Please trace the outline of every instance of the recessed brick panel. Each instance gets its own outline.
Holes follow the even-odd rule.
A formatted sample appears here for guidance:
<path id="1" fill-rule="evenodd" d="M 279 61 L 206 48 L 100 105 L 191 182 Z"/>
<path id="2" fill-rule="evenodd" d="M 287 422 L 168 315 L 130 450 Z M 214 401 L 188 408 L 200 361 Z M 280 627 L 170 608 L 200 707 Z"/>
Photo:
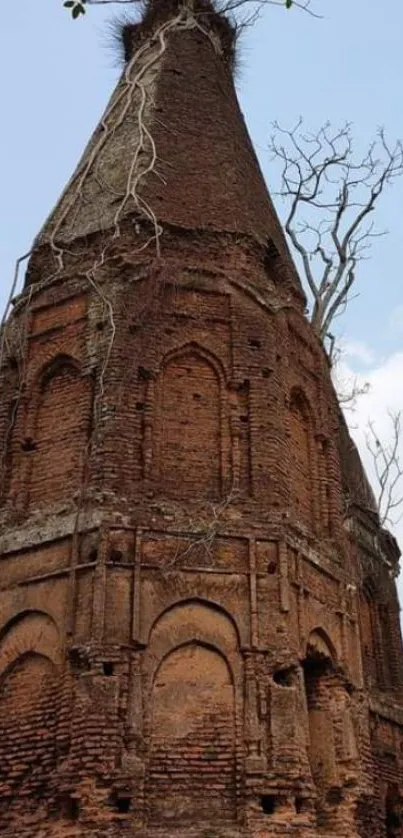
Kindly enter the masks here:
<path id="1" fill-rule="evenodd" d="M 194 495 L 198 497 L 216 498 L 220 495 L 221 475 L 221 426 L 220 383 L 216 372 L 209 362 L 195 353 L 189 352 L 171 360 L 163 370 L 157 385 L 156 430 L 155 448 L 161 485 L 168 495 L 183 496 Z"/>
<path id="2" fill-rule="evenodd" d="M 56 734 L 58 718 L 58 677 L 56 668 L 50 660 L 38 654 L 29 654 L 16 661 L 2 682 L 0 694 L 1 711 L 0 728 L 0 767 L 1 797 L 0 810 L 7 818 L 18 817 L 18 813 L 25 815 L 30 806 L 29 801 L 40 795 L 44 801 L 50 794 L 49 785 L 56 766 Z"/>
<path id="3" fill-rule="evenodd" d="M 236 813 L 235 725 L 234 690 L 227 664 L 215 651 L 191 643 L 174 651 L 161 665 L 153 686 L 151 749 L 147 794 L 150 819 L 158 823 L 165 822 L 197 823 L 213 817 L 218 821 L 234 820 Z"/>
<path id="4" fill-rule="evenodd" d="M 83 478 L 89 435 L 91 400 L 91 381 L 87 378 L 81 377 L 76 369 L 67 363 L 61 363 L 43 384 L 39 395 L 32 448 L 28 455 L 31 459 L 29 486 L 29 502 L 31 506 L 53 502 L 70 497 L 74 491 L 78 491 Z"/>

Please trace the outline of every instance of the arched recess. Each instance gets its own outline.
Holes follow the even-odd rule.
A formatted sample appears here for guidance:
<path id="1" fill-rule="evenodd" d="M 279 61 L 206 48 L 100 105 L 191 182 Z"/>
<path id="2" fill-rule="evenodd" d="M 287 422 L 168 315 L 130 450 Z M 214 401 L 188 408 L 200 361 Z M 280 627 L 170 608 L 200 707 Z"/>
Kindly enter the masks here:
<path id="1" fill-rule="evenodd" d="M 307 645 L 306 657 L 303 662 L 309 729 L 309 740 L 308 753 L 312 776 L 316 786 L 322 791 L 336 784 L 337 778 L 336 753 L 331 704 L 331 694 L 334 671 L 335 657 L 334 647 L 324 630 L 318 628 L 311 632 Z"/>
<path id="2" fill-rule="evenodd" d="M 396 600 L 386 598 L 381 586 L 368 577 L 364 581 L 361 589 L 360 612 L 360 627 L 363 651 L 364 669 L 367 683 L 372 686 L 375 682 L 379 689 L 383 690 L 402 689 L 402 676 L 400 672 L 399 657 L 395 647 L 395 637 L 399 635 L 396 630 L 399 624 L 399 617 Z"/>
<path id="3" fill-rule="evenodd" d="M 399 788 L 396 784 L 390 784 L 387 788 L 385 798 L 385 818 L 386 838 L 403 838 L 403 800 Z"/>
<path id="4" fill-rule="evenodd" d="M 304 393 L 295 387 L 291 392 L 288 416 L 288 423 L 290 439 L 290 481 L 292 510 L 295 517 L 310 529 L 315 528 L 315 501 L 317 460 L 313 426 L 310 407 Z"/>
<path id="5" fill-rule="evenodd" d="M 234 688 L 228 664 L 217 650 L 193 641 L 175 649 L 164 659 L 156 674 L 152 692 L 152 715 L 148 791 L 147 795 L 150 819 L 155 821 L 194 822 L 213 819 L 227 821 L 236 818 L 235 716 Z"/>
<path id="6" fill-rule="evenodd" d="M 83 473 L 86 451 L 89 435 L 93 387 L 91 377 L 83 375 L 79 364 L 72 357 L 60 355 L 51 361 L 42 372 L 38 385 L 32 420 L 32 428 L 28 441 L 31 460 L 28 497 L 30 506 L 60 501 L 79 489 Z"/>
<path id="7" fill-rule="evenodd" d="M 240 638 L 239 629 L 233 617 L 218 604 L 200 598 L 191 598 L 172 603 L 154 622 L 149 634 L 149 641 L 144 663 L 144 672 L 150 689 L 155 673 L 163 658 L 167 656 L 173 647 L 184 645 L 189 642 L 194 641 L 217 647 L 226 658 L 233 673 L 235 681 L 240 683 L 242 678 L 241 665 L 241 659 L 239 654 Z"/>
<path id="8" fill-rule="evenodd" d="M 154 435 L 154 472 L 164 492 L 174 497 L 200 497 L 215 498 L 220 496 L 223 476 L 224 426 L 223 400 L 224 377 L 220 366 L 216 359 L 197 345 L 190 344 L 166 358 L 156 383 Z"/>
<path id="9" fill-rule="evenodd" d="M 57 626 L 52 617 L 43 611 L 29 610 L 18 614 L 7 623 L 0 632 L 0 678 L 18 657 L 22 657 L 34 652 L 47 658 L 57 666 L 61 663 L 61 651 L 59 631 Z"/>
<path id="10" fill-rule="evenodd" d="M 237 774 L 236 749 L 240 715 L 241 675 L 237 634 L 233 622 L 222 612 L 195 601 L 181 604 L 165 613 L 154 626 L 145 660 L 145 666 L 148 715 L 147 724 L 149 747 L 149 763 L 147 777 L 147 798 L 150 821 L 158 822 L 192 823 L 213 820 L 230 821 L 236 819 Z"/>
<path id="11" fill-rule="evenodd" d="M 358 782 L 358 755 L 352 713 L 351 700 L 338 666 L 336 648 L 330 637 L 324 629 L 317 627 L 311 633 L 308 639 L 305 658 L 303 662 L 308 718 L 309 737 L 308 754 L 312 775 L 317 791 L 317 808 L 318 824 L 325 834 L 343 834 L 337 830 L 348 829 L 349 823 L 353 832 L 353 810 L 349 801 L 344 802 L 342 790 L 344 781 L 350 782 L 355 773 Z"/>
<path id="12" fill-rule="evenodd" d="M 306 659 L 311 659 L 322 660 L 332 666 L 336 665 L 337 659 L 337 653 L 334 645 L 327 632 L 321 627 L 317 627 L 310 632 L 306 649 Z"/>
<path id="13" fill-rule="evenodd" d="M 44 614 L 30 612 L 11 622 L 2 634 L 0 646 L 0 782 L 2 789 L 0 811 L 18 815 L 21 800 L 28 801 L 32 810 L 46 802 L 49 790 L 49 784 L 56 766 L 56 740 L 60 694 L 60 651 L 58 633 L 53 620 Z"/>

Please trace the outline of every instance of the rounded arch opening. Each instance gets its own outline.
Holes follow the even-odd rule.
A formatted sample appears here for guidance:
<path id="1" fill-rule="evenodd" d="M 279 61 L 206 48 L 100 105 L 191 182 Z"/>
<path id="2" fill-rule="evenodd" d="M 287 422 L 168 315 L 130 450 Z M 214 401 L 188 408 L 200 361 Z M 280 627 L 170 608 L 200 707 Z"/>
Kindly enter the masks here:
<path id="1" fill-rule="evenodd" d="M 155 673 L 151 696 L 150 754 L 147 791 L 150 819 L 156 822 L 195 823 L 213 818 L 222 821 L 232 821 L 236 818 L 235 709 L 235 694 L 231 668 L 224 655 L 214 646 L 194 639 L 172 648 L 161 661 Z M 208 787 L 209 795 L 204 794 Z"/>
<path id="2" fill-rule="evenodd" d="M 224 622 L 228 622 L 227 636 L 233 635 L 235 642 L 235 647 L 239 646 L 241 642 L 240 632 L 235 618 L 219 603 L 214 600 L 206 599 L 202 597 L 184 597 L 186 598 L 176 600 L 165 608 L 155 619 L 150 627 L 149 636 L 150 642 L 154 631 L 159 624 L 173 613 L 178 614 L 183 614 L 185 610 L 194 609 L 200 612 L 206 611 L 206 620 L 208 612 L 215 614 Z M 200 614 L 201 620 L 201 624 L 205 623 L 205 619 Z M 180 622 L 184 624 L 189 621 L 186 618 Z M 234 641 L 231 644 L 232 647 Z"/>
<path id="3" fill-rule="evenodd" d="M 316 453 L 314 427 L 311 408 L 304 392 L 299 388 L 295 388 L 291 391 L 288 412 L 288 424 L 290 440 L 290 477 L 291 499 L 293 514 L 298 521 L 310 529 L 314 529 L 316 525 L 315 514 L 315 502 L 317 459 Z"/>
<path id="4" fill-rule="evenodd" d="M 216 498 L 220 496 L 223 473 L 223 442 L 224 436 L 222 406 L 222 400 L 225 381 L 220 362 L 196 344 L 189 343 L 164 358 L 156 384 L 155 447 L 155 470 L 163 491 L 174 497 L 189 497 Z"/>
<path id="5" fill-rule="evenodd" d="M 155 673 L 161 662 L 170 652 L 172 648 L 182 646 L 190 642 L 194 642 L 213 648 L 227 660 L 235 681 L 239 683 L 242 678 L 242 662 L 239 652 L 241 641 L 238 627 L 232 616 L 224 609 L 216 603 L 197 598 L 187 598 L 170 604 L 154 621 L 148 633 L 148 646 L 144 661 L 144 672 L 147 689 L 151 690 Z"/>
<path id="6" fill-rule="evenodd" d="M 78 489 L 83 472 L 85 454 L 89 437 L 92 402 L 93 382 L 91 377 L 83 375 L 81 365 L 71 356 L 60 354 L 51 359 L 41 370 L 30 410 L 29 429 L 29 446 L 26 450 L 30 452 L 28 492 L 28 502 L 30 506 L 52 503 L 67 499 L 72 493 Z"/>
<path id="7" fill-rule="evenodd" d="M 217 655 L 222 661 L 224 666 L 228 671 L 229 678 L 232 685 L 234 684 L 234 674 L 231 665 L 221 650 L 216 645 L 198 640 L 187 640 L 183 643 L 181 643 L 168 651 L 166 655 L 160 660 L 153 674 L 153 678 L 152 687 L 159 677 L 159 673 L 171 655 L 182 652 L 181 650 L 185 652 L 194 646 L 212 653 L 212 655 Z"/>
<path id="8" fill-rule="evenodd" d="M 61 664 L 61 646 L 59 629 L 53 617 L 46 612 L 33 609 L 26 609 L 10 618 L 0 630 L 0 675 L 8 669 L 15 659 L 20 658 L 32 653 L 40 654 L 56 665 Z"/>
<path id="9" fill-rule="evenodd" d="M 310 403 L 304 391 L 299 387 L 293 387 L 290 394 L 290 410 L 298 410 L 304 417 L 307 421 L 312 422 L 312 411 Z"/>
<path id="10" fill-rule="evenodd" d="M 27 607 L 22 610 L 17 612 L 7 619 L 6 621 L 0 629 L 0 645 L 2 640 L 9 630 L 22 621 L 27 618 L 31 618 L 36 617 L 51 621 L 57 630 L 58 631 L 56 622 L 50 613 L 41 609 Z"/>
<path id="11" fill-rule="evenodd" d="M 226 382 L 226 374 L 223 366 L 220 360 L 206 348 L 195 341 L 190 341 L 179 346 L 167 353 L 163 358 L 161 366 L 161 372 L 173 361 L 195 355 L 202 359 L 211 366 L 223 387 Z"/>
<path id="12" fill-rule="evenodd" d="M 313 780 L 318 793 L 316 803 L 318 822 L 324 829 L 329 831 L 339 823 L 340 810 L 342 796 L 335 794 L 334 790 L 342 785 L 345 765 L 351 765 L 356 756 L 354 731 L 350 711 L 350 701 L 344 681 L 340 674 L 336 648 L 330 635 L 319 625 L 310 632 L 306 645 L 305 657 L 302 663 L 304 674 L 306 704 L 308 716 L 308 756 Z"/>
<path id="13" fill-rule="evenodd" d="M 58 667 L 46 654 L 33 650 L 27 650 L 10 660 L 4 671 L 0 683 L 0 781 L 2 789 L 0 812 L 7 812 L 11 818 L 15 810 L 17 817 L 21 815 L 20 798 L 31 801 L 31 806 L 36 805 L 34 801 L 45 803 L 50 792 L 50 782 L 56 768 L 57 758 L 56 740 L 60 693 L 60 683 Z"/>
<path id="14" fill-rule="evenodd" d="M 337 665 L 337 654 L 335 646 L 327 633 L 323 628 L 317 627 L 311 631 L 306 646 L 305 662 L 308 663 L 310 661 L 320 663 L 322 663 L 328 667 L 332 668 Z"/>
<path id="15" fill-rule="evenodd" d="M 71 355 L 60 353 L 47 361 L 40 371 L 37 380 L 39 384 L 39 388 L 42 392 L 46 387 L 51 379 L 56 375 L 61 374 L 66 371 L 74 376 L 78 376 L 82 374 L 81 363 Z"/>

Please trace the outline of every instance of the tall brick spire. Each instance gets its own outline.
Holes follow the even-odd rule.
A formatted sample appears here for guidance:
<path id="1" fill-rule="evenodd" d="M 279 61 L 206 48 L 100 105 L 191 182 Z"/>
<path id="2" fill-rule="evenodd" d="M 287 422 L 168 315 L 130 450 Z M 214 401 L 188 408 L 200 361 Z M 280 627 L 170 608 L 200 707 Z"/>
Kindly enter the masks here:
<path id="1" fill-rule="evenodd" d="M 180 3 L 175 0 L 152 0 L 141 23 L 124 27 L 124 38 L 127 63 L 123 75 L 67 189 L 42 230 L 37 243 L 51 242 L 63 246 L 89 234 L 117 231 L 124 220 L 186 230 L 236 234 L 277 252 L 296 288 L 300 289 L 299 281 L 240 110 L 234 86 L 235 32 L 229 22 L 215 11 L 209 2 Z"/>
<path id="2" fill-rule="evenodd" d="M 399 553 L 394 539 L 382 529 L 362 466 L 340 413 L 327 358 L 304 314 L 304 298 L 238 108 L 232 79 L 233 31 L 226 21 L 200 0 L 192 6 L 154 0 L 139 26 L 124 29 L 127 67 L 109 106 L 61 200 L 35 242 L 25 286 L 0 339 L 0 830 L 5 838 L 363 838 L 401 838 L 403 829 L 403 656 L 395 581 Z"/>

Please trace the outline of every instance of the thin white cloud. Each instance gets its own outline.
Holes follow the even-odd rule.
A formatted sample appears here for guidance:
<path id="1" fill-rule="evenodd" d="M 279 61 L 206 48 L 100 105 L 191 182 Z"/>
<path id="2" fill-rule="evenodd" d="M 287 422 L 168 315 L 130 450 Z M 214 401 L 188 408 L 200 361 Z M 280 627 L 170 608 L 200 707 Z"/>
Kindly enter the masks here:
<path id="1" fill-rule="evenodd" d="M 351 433 L 357 445 L 369 478 L 377 495 L 377 486 L 372 459 L 366 445 L 366 436 L 368 432 L 368 421 L 372 422 L 379 438 L 386 447 L 392 440 L 393 431 L 390 415 L 399 411 L 403 411 L 403 352 L 396 352 L 364 371 L 356 371 L 351 358 L 344 357 L 338 366 L 336 386 L 342 384 L 344 391 L 353 386 L 363 388 L 368 383 L 368 390 L 357 398 L 352 410 L 346 411 L 346 418 L 350 427 Z M 403 549 L 403 519 L 392 528 Z M 399 455 L 403 464 L 403 437 L 399 445 Z M 398 488 L 403 494 L 403 480 Z"/>
<path id="2" fill-rule="evenodd" d="M 373 350 L 365 342 L 356 340 L 344 339 L 340 342 L 341 353 L 341 357 L 347 360 L 358 360 L 365 364 L 373 364 L 375 360 L 375 356 Z"/>

